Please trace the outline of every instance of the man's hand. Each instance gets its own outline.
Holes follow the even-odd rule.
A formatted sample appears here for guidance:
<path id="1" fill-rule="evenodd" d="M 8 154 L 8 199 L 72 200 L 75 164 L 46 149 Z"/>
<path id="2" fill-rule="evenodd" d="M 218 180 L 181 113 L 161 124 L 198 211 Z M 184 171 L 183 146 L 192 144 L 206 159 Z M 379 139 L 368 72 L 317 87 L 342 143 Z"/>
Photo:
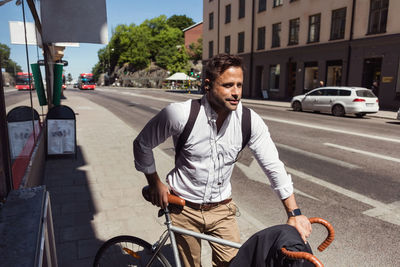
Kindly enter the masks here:
<path id="1" fill-rule="evenodd" d="M 300 215 L 298 216 L 289 217 L 287 223 L 288 224 L 293 226 L 297 229 L 301 236 L 305 243 L 306 242 L 307 244 L 307 239 L 310 235 L 312 230 L 311 224 L 309 220 L 306 216 L 302 215 Z"/>
<path id="2" fill-rule="evenodd" d="M 154 174 L 146 174 L 146 177 L 148 181 L 149 185 L 149 197 L 152 204 L 162 208 L 166 208 L 168 205 L 168 194 L 170 193 L 168 188 L 164 183 L 163 184 L 159 178 L 157 173 L 152 173 Z"/>

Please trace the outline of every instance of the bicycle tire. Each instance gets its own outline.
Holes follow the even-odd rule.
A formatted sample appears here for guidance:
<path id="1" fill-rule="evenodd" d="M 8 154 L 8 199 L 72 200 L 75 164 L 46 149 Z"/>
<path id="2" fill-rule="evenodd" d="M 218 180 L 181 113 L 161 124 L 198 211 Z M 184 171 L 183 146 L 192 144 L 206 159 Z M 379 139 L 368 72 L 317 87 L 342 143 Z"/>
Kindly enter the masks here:
<path id="1" fill-rule="evenodd" d="M 112 266 L 110 267 L 125 266 L 146 266 L 151 257 L 155 253 L 153 253 L 151 244 L 139 238 L 132 236 L 128 236 L 124 235 L 115 237 L 107 241 L 101 246 L 97 252 L 95 257 L 93 266 L 95 267 Z M 151 266 L 156 266 L 171 267 L 169 262 L 160 251 Z M 123 249 L 128 249 L 131 255 L 125 250 Z"/>

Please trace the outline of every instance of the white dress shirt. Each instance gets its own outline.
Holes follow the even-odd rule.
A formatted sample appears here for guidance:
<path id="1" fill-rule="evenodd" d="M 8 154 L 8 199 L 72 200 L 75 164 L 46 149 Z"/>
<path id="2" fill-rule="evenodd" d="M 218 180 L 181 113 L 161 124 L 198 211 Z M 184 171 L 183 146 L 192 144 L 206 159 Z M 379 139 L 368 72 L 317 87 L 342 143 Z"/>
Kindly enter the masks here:
<path id="1" fill-rule="evenodd" d="M 217 114 L 211 107 L 205 96 L 203 96 L 199 113 L 187 142 L 183 146 L 174 168 L 167 174 L 167 182 L 175 194 L 189 201 L 196 203 L 205 203 L 218 202 L 231 197 L 231 186 L 230 179 L 238 153 L 241 149 L 242 143 L 241 123 L 242 117 L 242 106 L 241 101 L 236 110 L 229 114 L 218 133 L 216 124 Z M 172 135 L 175 147 L 179 136 L 182 132 L 188 120 L 191 106 L 191 100 L 183 102 L 170 104 L 151 119 L 134 141 L 134 153 L 136 169 L 147 174 L 154 173 L 156 168 L 152 149 Z M 251 109 L 251 135 L 248 146 L 270 181 L 272 188 L 282 200 L 288 197 L 293 193 L 292 179 L 285 170 L 284 165 L 279 159 L 277 150 L 270 136 L 268 128 L 260 116 Z"/>

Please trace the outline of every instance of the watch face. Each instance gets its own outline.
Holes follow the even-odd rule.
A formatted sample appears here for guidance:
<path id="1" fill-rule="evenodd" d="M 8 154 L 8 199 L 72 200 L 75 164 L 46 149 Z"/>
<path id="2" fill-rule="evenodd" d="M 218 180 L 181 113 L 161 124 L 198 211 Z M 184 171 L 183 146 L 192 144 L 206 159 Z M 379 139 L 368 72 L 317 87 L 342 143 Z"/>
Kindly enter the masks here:
<path id="1" fill-rule="evenodd" d="M 300 209 L 296 209 L 292 211 L 287 214 L 291 217 L 301 215 L 301 213 Z"/>

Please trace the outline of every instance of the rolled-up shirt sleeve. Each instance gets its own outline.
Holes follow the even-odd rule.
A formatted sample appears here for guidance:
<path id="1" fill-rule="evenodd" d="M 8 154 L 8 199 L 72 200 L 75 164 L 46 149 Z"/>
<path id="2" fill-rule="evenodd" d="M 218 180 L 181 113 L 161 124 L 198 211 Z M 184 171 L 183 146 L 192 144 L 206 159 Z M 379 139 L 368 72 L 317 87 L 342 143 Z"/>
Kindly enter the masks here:
<path id="1" fill-rule="evenodd" d="M 156 166 L 152 149 L 164 142 L 169 137 L 172 135 L 176 135 L 182 132 L 184 126 L 187 120 L 186 112 L 184 110 L 184 103 L 172 103 L 162 110 L 154 117 L 149 121 L 133 142 L 133 148 L 135 167 L 137 170 L 147 174 L 154 173 L 156 170 Z"/>
<path id="2" fill-rule="evenodd" d="M 283 163 L 279 158 L 278 152 L 275 145 L 272 140 L 267 126 L 259 115 L 252 111 L 251 112 L 251 137 L 249 141 L 249 147 L 253 153 L 257 161 L 267 176 L 275 193 L 277 194 L 280 199 L 287 199 L 293 192 L 293 185 L 291 177 L 286 171 Z"/>

